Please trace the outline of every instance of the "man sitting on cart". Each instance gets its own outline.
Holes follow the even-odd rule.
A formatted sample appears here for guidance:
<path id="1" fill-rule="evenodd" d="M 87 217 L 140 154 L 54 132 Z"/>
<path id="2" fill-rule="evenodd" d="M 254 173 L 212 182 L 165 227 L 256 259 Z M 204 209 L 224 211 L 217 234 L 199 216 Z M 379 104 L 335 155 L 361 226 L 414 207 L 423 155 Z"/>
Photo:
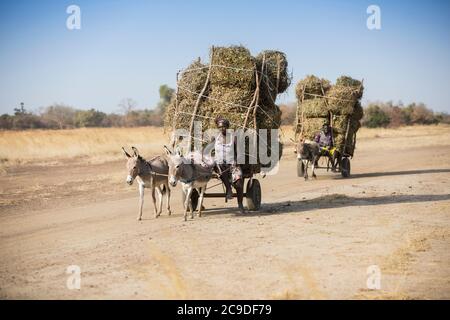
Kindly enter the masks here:
<path id="1" fill-rule="evenodd" d="M 319 144 L 320 149 L 321 153 L 321 156 L 327 156 L 331 161 L 332 167 L 332 171 L 335 171 L 335 162 L 333 157 L 336 150 L 333 143 L 332 130 L 328 123 L 325 123 L 322 128 L 322 129 L 316 136 L 314 140 L 315 142 Z"/>
<path id="2" fill-rule="evenodd" d="M 227 143 L 227 129 L 229 129 L 230 124 L 228 120 L 224 118 L 217 118 L 215 122 L 218 129 L 220 129 L 220 133 L 214 138 L 215 142 L 214 147 L 215 155 L 215 159 L 219 172 L 220 178 L 224 184 L 226 189 L 226 199 L 229 200 L 233 199 L 232 183 L 236 189 L 240 212 L 244 212 L 243 201 L 243 180 L 242 171 L 236 162 L 237 156 L 236 152 L 237 146 L 236 136 L 233 135 Z"/>

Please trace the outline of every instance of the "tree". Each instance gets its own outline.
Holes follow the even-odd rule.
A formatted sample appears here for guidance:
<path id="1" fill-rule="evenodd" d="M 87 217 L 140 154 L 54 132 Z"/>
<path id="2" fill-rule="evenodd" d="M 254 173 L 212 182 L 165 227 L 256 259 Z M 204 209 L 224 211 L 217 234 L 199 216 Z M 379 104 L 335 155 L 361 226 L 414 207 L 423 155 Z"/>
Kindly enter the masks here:
<path id="1" fill-rule="evenodd" d="M 124 115 L 125 116 L 124 121 L 124 125 L 127 126 L 134 126 L 133 124 L 135 120 L 135 114 L 133 113 L 137 106 L 137 102 L 134 100 L 130 98 L 123 98 L 119 104 L 119 107 Z"/>
<path id="2" fill-rule="evenodd" d="M 4 114 L 0 116 L 0 129 L 12 129 L 13 127 L 14 120 L 14 116 L 12 116 L 8 114 Z"/>
<path id="3" fill-rule="evenodd" d="M 75 120 L 76 111 L 74 108 L 61 104 L 55 104 L 47 107 L 41 112 L 41 116 L 44 123 L 47 128 L 57 128 L 59 129 L 70 128 L 74 126 Z"/>
<path id="4" fill-rule="evenodd" d="M 157 111 L 160 115 L 164 114 L 175 92 L 175 90 L 167 85 L 166 86 L 165 84 L 160 86 L 159 90 L 160 100 L 158 103 L 157 107 Z"/>
<path id="5" fill-rule="evenodd" d="M 98 111 L 94 109 L 92 109 L 85 111 L 81 111 L 81 110 L 76 113 L 75 120 L 75 124 L 79 127 L 101 127 L 104 122 L 106 115 L 105 113 Z"/>
<path id="6" fill-rule="evenodd" d="M 364 125 L 370 128 L 381 127 L 385 127 L 389 125 L 390 121 L 389 115 L 381 108 L 377 105 L 369 105 L 366 109 L 364 113 L 364 117 L 363 122 Z"/>
<path id="7" fill-rule="evenodd" d="M 137 102 L 131 98 L 125 98 L 120 101 L 119 105 L 118 105 L 124 115 L 126 115 L 137 108 Z"/>
<path id="8" fill-rule="evenodd" d="M 411 122 L 414 124 L 431 124 L 436 123 L 433 111 L 427 108 L 423 103 L 420 103 L 414 107 L 412 111 L 411 118 Z"/>
<path id="9" fill-rule="evenodd" d="M 14 113 L 17 117 L 17 115 L 25 115 L 27 113 L 24 106 L 24 102 L 21 102 L 19 108 L 14 108 L 13 111 L 14 109 Z"/>

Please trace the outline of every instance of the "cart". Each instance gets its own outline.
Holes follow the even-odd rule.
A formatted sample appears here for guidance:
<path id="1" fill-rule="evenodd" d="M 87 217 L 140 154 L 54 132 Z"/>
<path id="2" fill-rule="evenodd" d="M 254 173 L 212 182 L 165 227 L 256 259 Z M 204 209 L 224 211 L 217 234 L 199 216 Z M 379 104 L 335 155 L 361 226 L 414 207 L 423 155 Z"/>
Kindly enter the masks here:
<path id="1" fill-rule="evenodd" d="M 261 207 L 262 196 L 262 192 L 260 183 L 258 179 L 254 178 L 254 173 L 246 166 L 242 167 L 245 190 L 244 188 L 244 195 L 243 193 L 247 205 L 247 209 L 251 211 L 258 211 Z M 221 192 L 205 192 L 204 198 L 224 198 L 225 202 L 227 202 L 226 195 L 225 191 Z M 191 201 L 194 212 L 197 209 L 199 197 L 199 193 L 194 189 L 191 195 Z M 221 181 L 206 189 L 208 189 L 220 185 L 222 185 L 224 191 L 225 188 Z M 237 197 L 237 193 L 233 191 L 233 199 Z M 217 176 L 215 180 L 220 180 Z"/>

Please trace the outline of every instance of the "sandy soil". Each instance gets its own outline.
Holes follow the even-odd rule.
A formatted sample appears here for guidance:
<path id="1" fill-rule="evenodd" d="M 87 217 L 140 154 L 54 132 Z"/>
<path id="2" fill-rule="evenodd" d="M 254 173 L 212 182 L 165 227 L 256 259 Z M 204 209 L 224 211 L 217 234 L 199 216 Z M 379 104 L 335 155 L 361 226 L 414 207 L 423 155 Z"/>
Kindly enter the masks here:
<path id="1" fill-rule="evenodd" d="M 91 298 L 162 299 L 208 298 L 215 299 L 278 299 L 450 299 L 450 133 L 448 129 L 441 137 L 376 136 L 361 138 L 352 165 L 352 179 L 342 179 L 339 175 L 320 171 L 316 181 L 306 181 L 296 177 L 296 161 L 291 149 L 287 148 L 277 175 L 260 179 L 263 190 L 263 205 L 261 212 L 239 215 L 233 203 L 224 204 L 223 199 L 206 199 L 207 210 L 203 217 L 183 222 L 179 186 L 174 191 L 172 217 L 164 213 L 159 219 L 153 219 L 150 198 L 146 202 L 143 221 L 137 222 L 137 186 L 130 187 L 125 184 L 124 161 L 85 166 L 69 162 L 52 166 L 20 166 L 8 168 L 0 177 L 1 194 L 0 203 L 0 298 L 79 299 Z M 77 264 L 81 269 L 81 290 L 68 290 L 66 267 Z M 377 265 L 381 271 L 381 290 L 367 289 L 367 267 Z"/>

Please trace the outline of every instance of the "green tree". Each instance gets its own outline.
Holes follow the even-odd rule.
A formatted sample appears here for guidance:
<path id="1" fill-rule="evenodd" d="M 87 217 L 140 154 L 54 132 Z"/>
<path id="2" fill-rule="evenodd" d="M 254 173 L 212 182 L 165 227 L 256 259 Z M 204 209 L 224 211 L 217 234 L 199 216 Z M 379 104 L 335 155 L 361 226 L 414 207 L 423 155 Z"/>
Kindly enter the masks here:
<path id="1" fill-rule="evenodd" d="M 104 123 L 105 117 L 106 119 L 106 114 L 102 112 L 98 111 L 94 109 L 91 109 L 86 111 L 82 110 L 81 112 L 81 110 L 76 113 L 75 119 L 75 123 L 77 127 L 101 127 Z"/>
<path id="2" fill-rule="evenodd" d="M 369 105 L 364 112 L 364 117 L 363 124 L 368 127 L 370 128 L 381 127 L 386 127 L 390 124 L 390 120 L 389 116 L 380 106 L 376 105 Z"/>
<path id="3" fill-rule="evenodd" d="M 160 100 L 158 103 L 157 108 L 157 112 L 161 115 L 163 115 L 172 98 L 175 92 L 175 90 L 167 85 L 166 86 L 165 84 L 160 86 L 159 90 Z"/>

